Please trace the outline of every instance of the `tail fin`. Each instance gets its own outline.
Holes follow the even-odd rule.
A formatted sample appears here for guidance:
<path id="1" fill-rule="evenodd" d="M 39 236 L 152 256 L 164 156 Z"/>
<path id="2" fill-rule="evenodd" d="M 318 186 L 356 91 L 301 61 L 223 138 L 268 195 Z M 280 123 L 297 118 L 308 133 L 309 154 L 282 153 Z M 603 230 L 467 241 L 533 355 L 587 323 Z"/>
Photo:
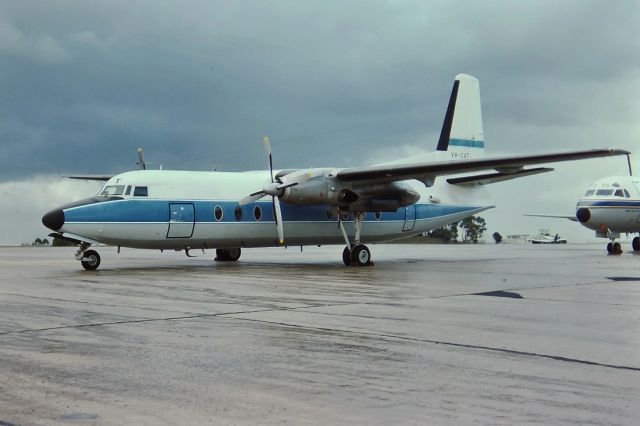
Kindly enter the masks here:
<path id="1" fill-rule="evenodd" d="M 484 155 L 484 140 L 479 87 L 479 82 L 475 77 L 465 74 L 460 74 L 456 76 L 437 147 L 437 151 L 447 151 L 451 153 L 451 158 L 470 158 Z"/>

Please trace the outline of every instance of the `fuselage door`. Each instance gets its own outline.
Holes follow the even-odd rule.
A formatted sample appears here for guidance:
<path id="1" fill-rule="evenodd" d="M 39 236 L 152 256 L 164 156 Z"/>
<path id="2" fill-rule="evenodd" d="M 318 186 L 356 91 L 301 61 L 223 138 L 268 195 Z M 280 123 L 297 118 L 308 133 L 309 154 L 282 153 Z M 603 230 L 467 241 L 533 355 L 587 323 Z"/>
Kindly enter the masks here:
<path id="1" fill-rule="evenodd" d="M 167 238 L 190 238 L 193 233 L 195 222 L 194 205 L 191 203 L 170 203 L 169 206 L 170 213 L 168 230 L 167 234 Z"/>
<path id="2" fill-rule="evenodd" d="M 416 217 L 415 206 L 415 205 L 416 204 L 405 207 L 405 221 L 403 227 L 403 231 L 411 231 L 414 229 Z"/>

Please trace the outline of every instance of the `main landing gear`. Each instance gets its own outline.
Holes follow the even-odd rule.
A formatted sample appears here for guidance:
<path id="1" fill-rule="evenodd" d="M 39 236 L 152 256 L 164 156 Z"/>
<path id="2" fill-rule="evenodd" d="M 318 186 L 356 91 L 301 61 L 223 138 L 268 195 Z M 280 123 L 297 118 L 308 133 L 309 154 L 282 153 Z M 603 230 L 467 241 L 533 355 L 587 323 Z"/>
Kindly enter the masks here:
<path id="1" fill-rule="evenodd" d="M 365 245 L 360 243 L 360 236 L 364 214 L 361 212 L 356 212 L 354 218 L 355 234 L 353 246 L 350 242 L 342 221 L 339 218 L 339 227 L 346 243 L 346 246 L 343 251 L 342 256 L 343 261 L 346 266 L 370 266 L 374 264 L 371 261 L 371 254 L 369 248 Z"/>
<path id="2" fill-rule="evenodd" d="M 97 269 L 99 267 L 101 259 L 99 254 L 94 250 L 88 250 L 91 244 L 82 243 L 79 248 L 74 257 L 81 262 L 82 267 L 86 270 L 92 271 Z"/>
<path id="3" fill-rule="evenodd" d="M 215 261 L 236 261 L 240 258 L 241 254 L 241 248 L 230 248 L 228 249 L 216 249 L 216 256 Z"/>

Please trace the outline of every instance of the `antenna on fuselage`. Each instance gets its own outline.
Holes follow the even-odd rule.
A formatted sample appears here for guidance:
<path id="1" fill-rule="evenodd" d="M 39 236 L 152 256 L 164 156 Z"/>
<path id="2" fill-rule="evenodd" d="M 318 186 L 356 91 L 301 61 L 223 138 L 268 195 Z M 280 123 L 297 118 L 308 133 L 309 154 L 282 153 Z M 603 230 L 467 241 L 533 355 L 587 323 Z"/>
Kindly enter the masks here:
<path id="1" fill-rule="evenodd" d="M 631 161 L 630 157 L 631 155 L 630 153 L 626 155 L 628 164 L 629 176 L 633 176 L 632 171 Z"/>
<path id="2" fill-rule="evenodd" d="M 140 170 L 146 170 L 146 165 L 144 161 L 143 152 L 142 148 L 139 147 L 137 150 L 138 161 L 137 164 Z"/>

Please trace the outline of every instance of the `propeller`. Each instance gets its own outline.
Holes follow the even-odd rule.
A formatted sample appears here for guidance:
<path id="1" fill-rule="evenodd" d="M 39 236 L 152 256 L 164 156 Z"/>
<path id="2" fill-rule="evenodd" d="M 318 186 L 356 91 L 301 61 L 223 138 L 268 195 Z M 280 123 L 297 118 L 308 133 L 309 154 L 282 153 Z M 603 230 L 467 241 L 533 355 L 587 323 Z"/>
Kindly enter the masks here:
<path id="1" fill-rule="evenodd" d="M 245 205 L 256 201 L 268 195 L 272 197 L 273 201 L 277 231 L 280 244 L 284 244 L 284 236 L 282 216 L 279 198 L 283 196 L 286 189 L 300 184 L 321 174 L 321 169 L 296 170 L 275 180 L 273 173 L 273 165 L 271 149 L 269 138 L 265 136 L 263 139 L 263 144 L 271 181 L 272 182 L 265 184 L 261 190 L 254 192 L 243 198 L 239 201 L 239 205 Z"/>
<path id="2" fill-rule="evenodd" d="M 271 183 L 265 185 L 262 190 L 250 194 L 239 201 L 239 205 L 244 205 L 258 200 L 268 195 L 272 196 L 278 237 L 280 245 L 284 243 L 284 234 L 282 216 L 279 197 L 283 195 L 286 188 L 294 186 L 298 184 L 298 182 L 293 182 L 284 184 L 275 180 L 273 174 L 273 163 L 269 138 L 266 135 L 263 140 L 264 149 L 271 180 Z"/>

